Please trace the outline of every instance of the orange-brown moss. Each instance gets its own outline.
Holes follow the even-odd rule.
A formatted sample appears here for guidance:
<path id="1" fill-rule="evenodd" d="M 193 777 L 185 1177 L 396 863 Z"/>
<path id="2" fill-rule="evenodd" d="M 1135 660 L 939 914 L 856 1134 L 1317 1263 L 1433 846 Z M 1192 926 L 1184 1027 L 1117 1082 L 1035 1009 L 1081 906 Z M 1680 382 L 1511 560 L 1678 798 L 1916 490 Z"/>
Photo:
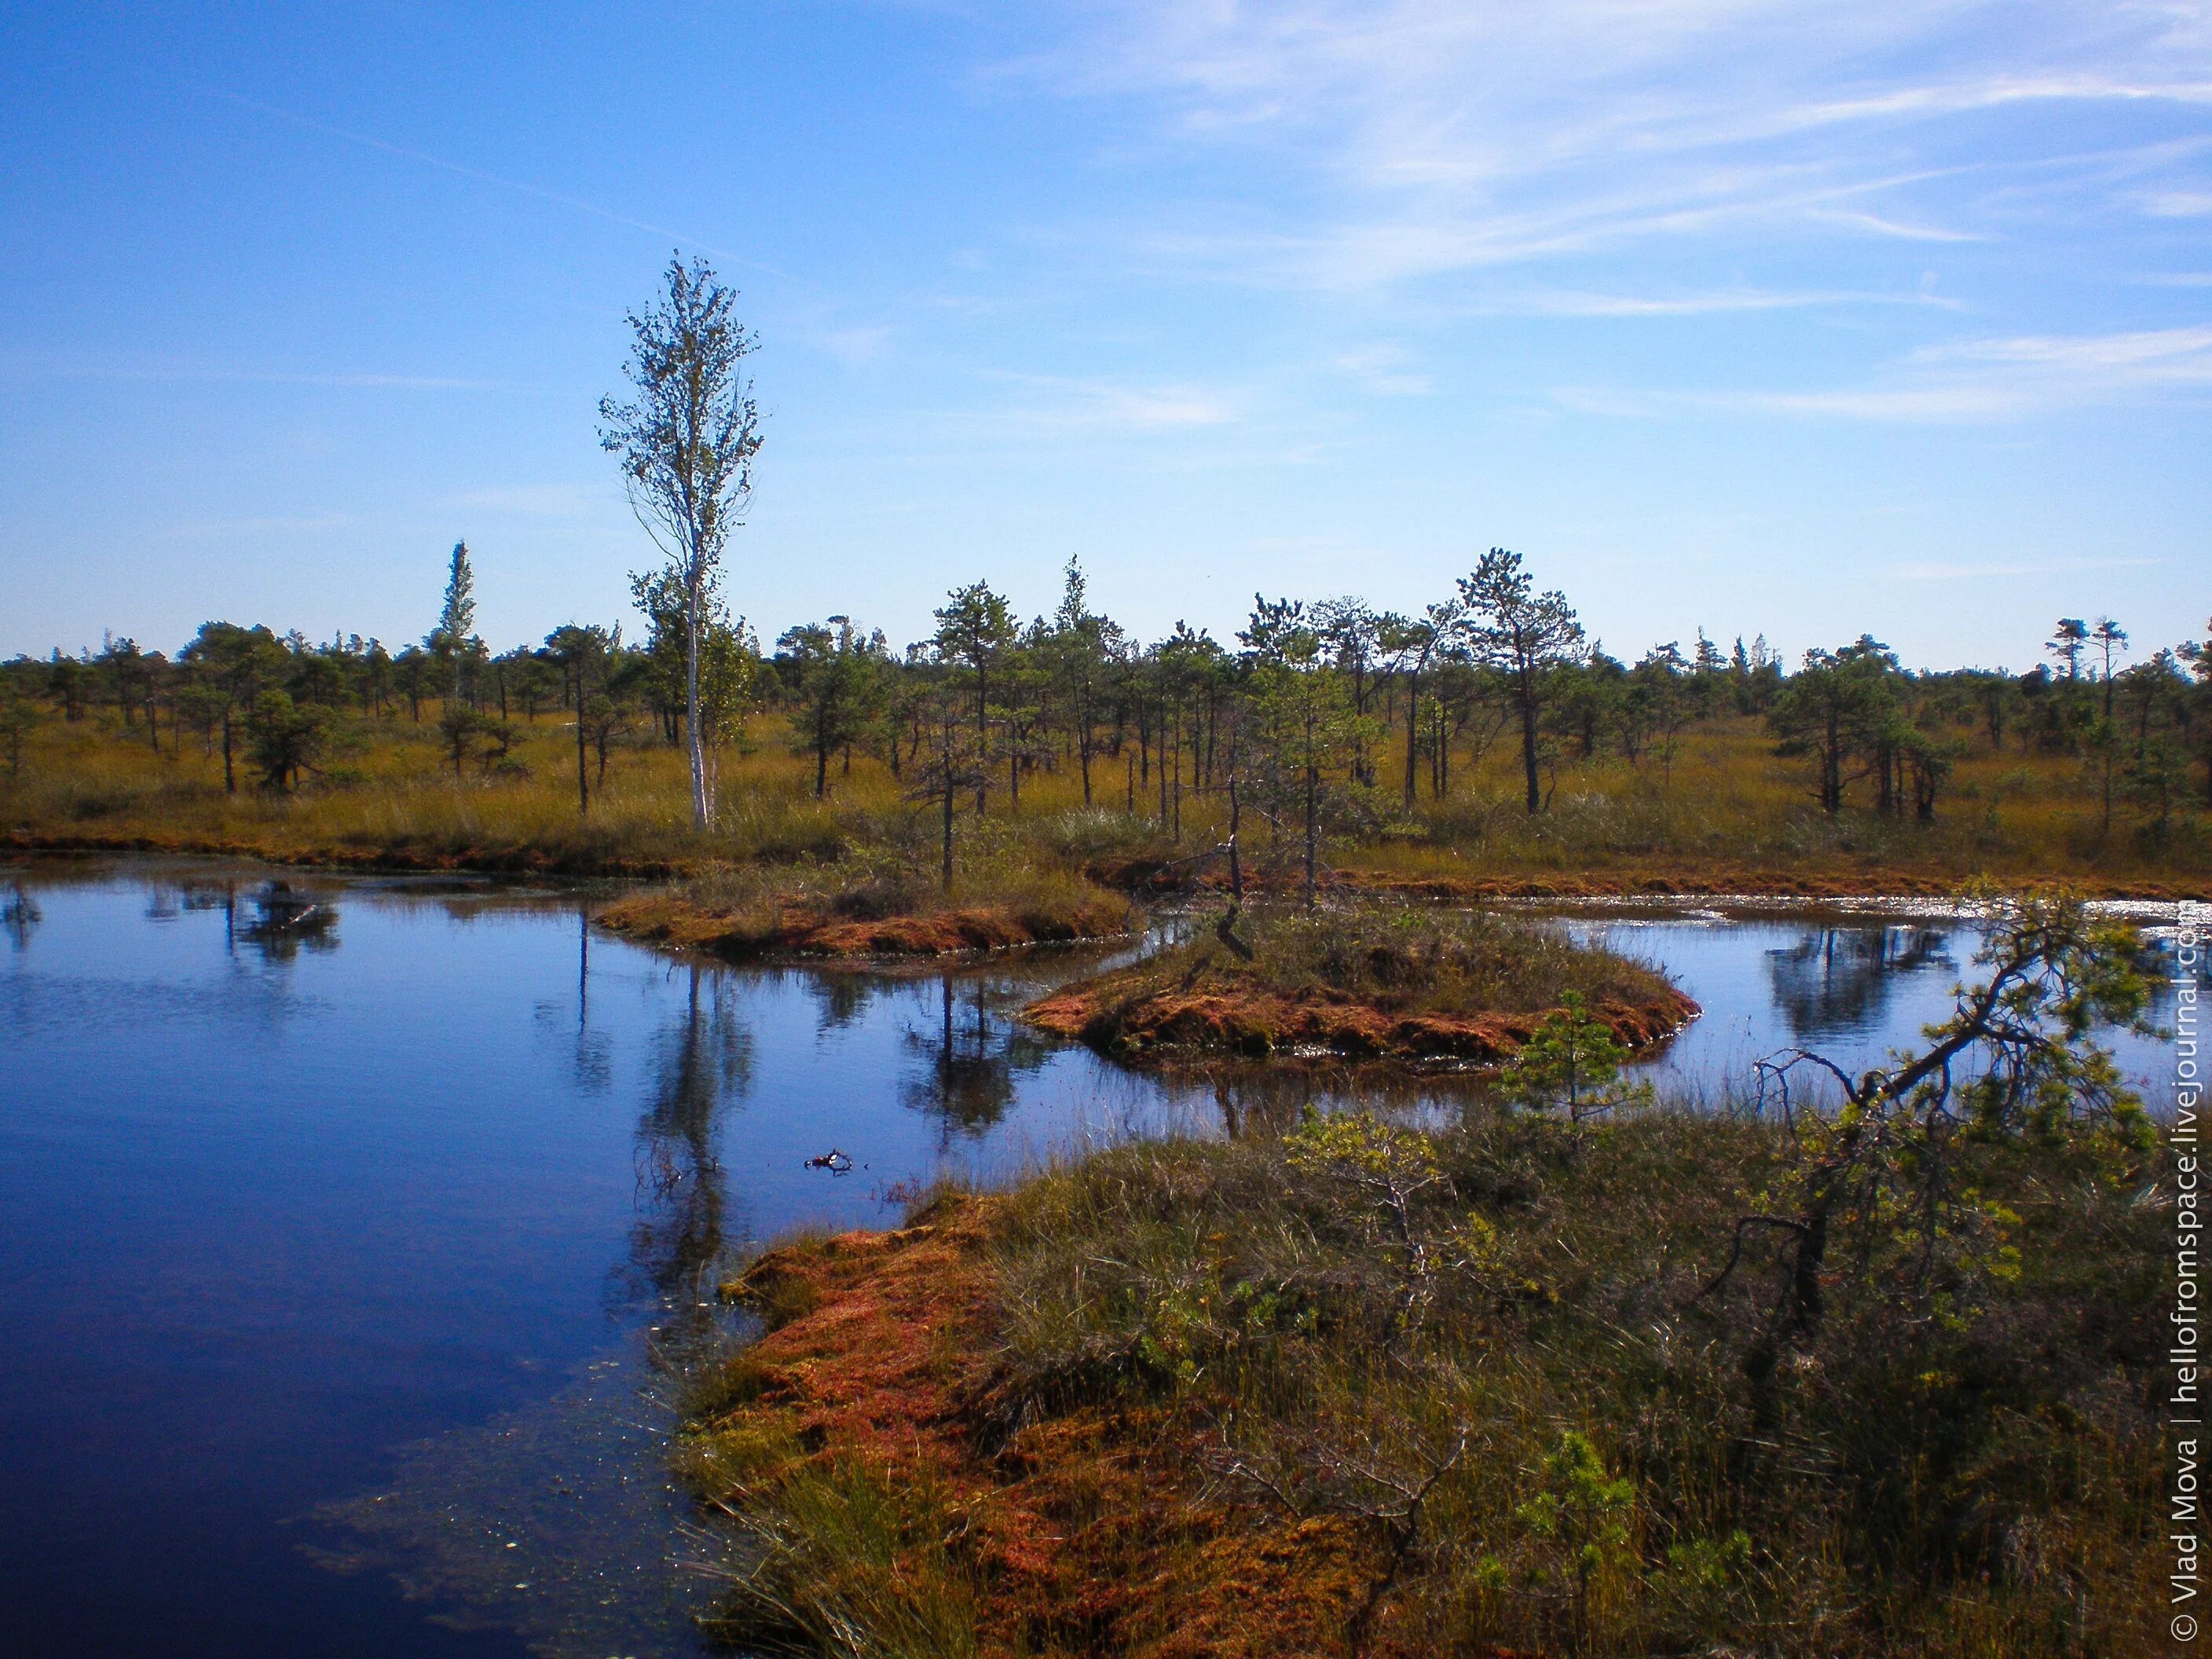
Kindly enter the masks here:
<path id="1" fill-rule="evenodd" d="M 1507 1059 L 1527 1040 L 1543 1016 L 1541 1012 L 1400 1013 L 1339 994 L 1317 991 L 1289 996 L 1245 985 L 1200 991 L 1135 988 L 1134 982 L 1111 975 L 1030 1004 L 1024 1017 L 1043 1029 L 1109 1049 L 1139 1051 L 1163 1048 L 1265 1054 L 1286 1049 L 1316 1048 L 1358 1058 L 1449 1059 L 1484 1063 Z M 1643 1003 L 1601 1002 L 1590 1011 L 1630 1048 L 1643 1047 L 1671 1033 L 1698 1013 L 1698 1006 L 1681 992 L 1665 987 Z"/>
<path id="2" fill-rule="evenodd" d="M 1144 1659 L 1341 1655 L 1351 1617 L 1373 1579 L 1372 1543 L 1342 1518 L 1294 1518 L 1229 1496 L 1207 1476 L 1201 1425 L 1180 1407 L 1138 1404 L 1083 1407 L 1004 1432 L 994 1414 L 989 1248 L 998 1202 L 975 1197 L 941 1201 L 921 1223 L 894 1233 L 849 1235 L 771 1253 L 726 1291 L 740 1297 L 797 1311 L 731 1363 L 743 1370 L 742 1401 L 694 1426 L 702 1437 L 763 1431 L 793 1444 L 795 1462 L 858 1464 L 889 1491 L 929 1486 L 958 1518 L 957 1557 L 978 1589 L 980 1649 L 985 1656 L 1114 1654 Z M 742 1515 L 748 1492 L 708 1491 L 707 1499 Z"/>
<path id="3" fill-rule="evenodd" d="M 811 906 L 783 906 L 767 914 L 721 912 L 673 893 L 647 893 L 617 902 L 598 913 L 599 925 L 633 939 L 740 959 L 770 954 L 841 957 L 902 956 L 929 957 L 1111 937 L 1128 931 L 1129 914 L 1126 902 L 1103 893 L 1061 906 L 975 905 L 869 919 L 842 918 Z"/>

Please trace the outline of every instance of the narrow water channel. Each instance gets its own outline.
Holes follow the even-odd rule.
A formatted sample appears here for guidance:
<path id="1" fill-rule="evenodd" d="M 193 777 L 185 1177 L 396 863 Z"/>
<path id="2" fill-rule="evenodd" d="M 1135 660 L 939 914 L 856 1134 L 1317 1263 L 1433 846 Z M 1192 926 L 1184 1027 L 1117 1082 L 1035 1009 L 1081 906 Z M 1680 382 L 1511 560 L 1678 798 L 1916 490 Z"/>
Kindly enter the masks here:
<path id="1" fill-rule="evenodd" d="M 219 865 L 144 861 L 0 871 L 0 1593 L 9 1654 L 67 1656 L 685 1655 L 712 1576 L 687 1569 L 686 1507 L 663 1476 L 665 1368 L 721 1336 L 711 1286 L 729 1260 L 798 1224 L 878 1225 L 940 1174 L 993 1182 L 1047 1158 L 1129 1135 L 1231 1133 L 1331 1081 L 1163 1082 L 1027 1031 L 1009 1013 L 1042 984 L 1090 965 L 1064 954 L 952 975 L 721 969 L 676 962 L 592 933 L 586 898 L 461 883 L 289 877 Z M 1707 1012 L 1651 1064 L 1663 1091 L 1726 1106 L 1758 1055 L 1796 1044 L 1863 1063 L 1941 1014 L 1975 946 L 1972 928 L 1942 914 L 1778 915 L 1755 909 L 1586 914 L 1566 923 L 1669 969 Z M 2127 1069 L 2156 1074 L 2156 1042 L 2122 1040 Z M 1449 1110 L 1450 1084 L 1392 1091 Z M 835 1148 L 852 1158 L 849 1174 L 806 1166 Z"/>

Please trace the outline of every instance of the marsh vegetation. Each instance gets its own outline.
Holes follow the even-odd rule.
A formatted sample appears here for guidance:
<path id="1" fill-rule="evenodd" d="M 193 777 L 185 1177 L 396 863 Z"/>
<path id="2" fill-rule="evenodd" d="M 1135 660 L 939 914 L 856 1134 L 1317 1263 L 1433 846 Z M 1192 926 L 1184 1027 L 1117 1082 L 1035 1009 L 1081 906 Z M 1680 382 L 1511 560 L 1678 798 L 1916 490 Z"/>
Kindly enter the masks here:
<path id="1" fill-rule="evenodd" d="M 209 693 L 205 656 L 28 659 L 2 666 L 13 763 L 0 765 L 0 831 L 18 845 L 191 848 L 344 864 L 684 875 L 753 862 L 853 868 L 864 884 L 889 854 L 942 887 L 947 801 L 929 758 L 935 696 L 952 696 L 963 671 L 930 657 L 870 659 L 868 702 L 825 722 L 803 656 L 786 650 L 754 660 L 744 711 L 719 728 L 714 817 L 697 830 L 672 666 L 629 647 L 586 661 L 584 715 L 576 714 L 574 663 L 552 647 L 477 662 L 456 702 L 428 659 L 403 670 L 369 642 L 316 644 L 264 631 L 234 690 Z M 1312 843 L 1320 886 L 1364 884 L 1440 892 L 1622 890 L 1940 891 L 1977 872 L 2133 892 L 2203 890 L 2207 855 L 2201 789 L 2171 767 L 2158 799 L 2129 793 L 2126 752 L 2115 755 L 2108 818 L 2101 751 L 2085 752 L 2058 708 L 2098 702 L 2101 686 L 1990 682 L 2015 708 L 1998 742 L 1967 728 L 1972 677 L 1888 677 L 1956 746 L 1931 817 L 1885 805 L 1851 765 L 1836 811 L 1822 810 L 1814 763 L 1782 748 L 1757 679 L 1689 672 L 1674 686 L 1697 714 L 1674 732 L 1667 759 L 1628 753 L 1604 722 L 1545 736 L 1543 811 L 1524 811 L 1519 756 L 1492 741 L 1498 713 L 1473 668 L 1456 684 L 1471 702 L 1443 726 L 1449 772 L 1431 771 L 1438 739 L 1414 732 L 1418 790 L 1404 791 L 1406 685 L 1380 669 L 1355 675 L 1330 659 L 1310 670 L 1372 712 L 1374 730 L 1313 769 Z M 1003 859 L 1009 837 L 1030 864 L 1165 889 L 1223 884 L 1233 815 L 1246 877 L 1255 890 L 1301 891 L 1308 844 L 1305 779 L 1239 732 L 1253 682 L 1237 653 L 1214 650 L 1201 677 L 1167 673 L 1176 655 L 1133 652 L 1108 661 L 1087 705 L 1017 672 L 989 677 L 980 729 L 970 684 L 957 739 L 991 757 L 963 772 L 950 800 L 954 871 Z M 2151 734 L 2191 744 L 2212 727 L 2187 679 L 2153 684 Z"/>
<path id="2" fill-rule="evenodd" d="M 17 843 L 189 847 L 343 862 L 689 874 L 748 863 L 811 864 L 808 883 L 881 890 L 887 858 L 948 892 L 1015 868 L 1034 881 L 1080 874 L 1174 888 L 1210 884 L 1314 896 L 1348 882 L 1468 893 L 1528 884 L 1568 889 L 1941 889 L 1976 872 L 2130 890 L 2203 890 L 2212 786 L 2212 652 L 2195 641 L 2128 663 L 2125 630 L 2063 620 L 2052 671 L 1911 672 L 1870 637 L 1786 666 L 1763 644 L 1663 643 L 1631 665 L 1585 641 L 1571 605 L 1501 549 L 1415 619 L 1352 600 L 1256 599 L 1233 643 L 1183 627 L 1149 646 L 1091 605 L 1086 577 L 1071 561 L 1058 607 L 1025 623 L 987 582 L 954 589 L 927 636 L 901 649 L 843 614 L 787 629 L 767 650 L 715 586 L 726 518 L 665 569 L 635 579 L 646 636 L 575 623 L 499 653 L 476 635 L 467 547 L 454 548 L 443 605 L 421 646 L 210 623 L 171 656 L 128 640 L 0 665 L 0 825 Z"/>
<path id="3" fill-rule="evenodd" d="M 2057 1655 L 2148 1650 L 2159 1430 L 2152 1396 L 2160 1217 L 2142 1199 L 2156 1158 L 2142 1115 L 2086 1038 L 2093 1019 L 2131 1017 L 2142 994 L 2126 941 L 2063 906 L 2014 908 L 1955 1012 L 1920 1054 L 1852 1079 L 1850 1111 L 1690 1115 L 1656 1107 L 1591 1121 L 1539 1104 L 1425 1130 L 1362 1113 L 1299 1119 L 1221 1142 L 1132 1146 L 1051 1170 L 1001 1197 L 945 1193 L 893 1233 L 803 1241 L 763 1258 L 729 1289 L 761 1313 L 769 1334 L 699 1383 L 682 1460 L 734 1545 L 724 1632 L 740 1644 L 831 1654 Z M 1992 1063 L 1954 1082 L 1945 1060 L 1983 1042 Z"/>
<path id="4" fill-rule="evenodd" d="M 1232 641 L 1182 625 L 1149 644 L 1097 609 L 1073 561 L 1054 611 L 1026 621 L 985 580 L 958 586 L 904 648 L 844 611 L 763 638 L 721 586 L 762 439 L 732 293 L 680 259 L 633 329 L 628 394 L 601 404 L 602 436 L 665 562 L 632 578 L 641 638 L 603 617 L 498 651 L 478 637 L 469 550 L 455 545 L 435 622 L 418 646 L 210 621 L 171 655 L 126 640 L 0 665 L 0 826 L 11 845 L 241 851 L 290 861 L 662 877 L 602 918 L 636 939 L 722 953 L 933 954 L 1122 933 L 1133 895 L 1225 896 L 1168 950 L 1030 1007 L 1030 1020 L 1109 1052 L 1504 1062 L 1492 1097 L 1445 1127 L 1361 1108 L 1092 1153 L 996 1194 L 945 1190 L 891 1232 L 810 1238 L 768 1254 L 728 1286 L 767 1334 L 696 1377 L 679 1458 L 729 1549 L 721 1632 L 744 1647 L 859 1656 L 1333 1654 L 2063 1656 L 2143 1648 L 2158 1434 L 2149 1390 L 2160 1212 L 2152 1138 L 2089 1030 L 2142 1006 L 2132 944 L 2063 898 L 2000 900 L 1983 979 L 1917 1051 L 1855 1076 L 1801 1054 L 1762 1067 L 1759 1111 L 1688 1114 L 1622 1085 L 1620 1061 L 1696 1012 L 1653 971 L 1526 920 L 1406 903 L 1510 892 L 1948 890 L 1970 877 L 2148 894 L 2205 893 L 2212 796 L 2212 641 L 2137 650 L 2116 621 L 2061 618 L 2036 670 L 1913 672 L 1870 635 L 1784 663 L 1762 638 L 1656 641 L 1631 661 L 1589 640 L 1568 598 L 1502 548 L 1413 611 L 1260 594 Z M 697 1284 L 725 1240 L 713 1108 L 750 1053 L 692 963 L 687 1022 L 640 1162 L 639 1267 L 692 1325 L 712 1325 Z M 921 1100 L 952 1130 L 1003 1109 L 1014 1059 L 959 1042 L 949 975 Z M 278 905 L 270 949 L 329 942 Z M 576 1052 L 585 1055 L 588 933 L 580 918 Z"/>

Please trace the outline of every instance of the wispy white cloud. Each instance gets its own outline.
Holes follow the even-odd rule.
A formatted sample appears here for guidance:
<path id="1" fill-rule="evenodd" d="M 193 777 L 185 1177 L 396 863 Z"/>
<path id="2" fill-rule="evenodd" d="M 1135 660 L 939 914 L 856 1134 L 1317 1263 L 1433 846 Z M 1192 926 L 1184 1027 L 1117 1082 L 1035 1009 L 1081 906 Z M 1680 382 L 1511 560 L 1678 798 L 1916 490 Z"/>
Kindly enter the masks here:
<path id="1" fill-rule="evenodd" d="M 1414 358 L 1402 346 L 1380 345 L 1340 354 L 1335 361 L 1336 366 L 1349 374 L 1372 396 L 1390 398 L 1425 396 L 1435 389 L 1430 377 L 1413 368 Z"/>
<path id="2" fill-rule="evenodd" d="M 1946 83 L 1899 87 L 1877 94 L 1804 106 L 1784 115 L 1783 126 L 1820 127 L 1850 122 L 1946 115 L 2002 107 L 2017 103 L 2090 101 L 2212 103 L 2212 80 L 2199 75 L 2170 78 L 2147 72 L 2136 79 L 2123 75 L 2073 74 L 2015 75 L 2002 73 Z"/>
<path id="3" fill-rule="evenodd" d="M 1693 240 L 1729 230 L 1951 243 L 2002 234 L 1983 199 L 1995 174 L 2043 167 L 2035 191 L 2081 187 L 2092 160 L 2055 165 L 2033 142 L 1993 151 L 1955 142 L 1960 123 L 2040 104 L 2166 108 L 2197 122 L 2212 105 L 2212 34 L 2196 4 L 2150 7 L 2060 0 L 2030 7 L 1960 0 L 1881 9 L 1832 0 L 1569 0 L 1527 8 L 1433 0 L 1294 0 L 1272 6 L 1118 0 L 1061 47 L 1001 66 L 1000 73 L 1070 95 L 1151 100 L 1158 143 L 1247 155 L 1299 184 L 1300 207 L 1229 234 L 1213 224 L 1155 232 L 1150 254 L 1264 282 L 1353 289 L 1587 251 L 1637 239 Z M 2154 172 L 2179 161 L 2139 148 L 2131 166 Z M 1969 183 L 1931 194 L 1931 182 L 1946 176 Z"/>
<path id="4" fill-rule="evenodd" d="M 2057 371 L 2062 374 L 2197 383 L 2212 379 L 2212 325 L 2088 336 L 2015 337 L 1960 342 L 1927 349 L 1918 356 L 1923 362 L 1964 361 L 2017 365 Z"/>
<path id="5" fill-rule="evenodd" d="M 1352 139 L 1350 164 L 1408 181 L 1461 182 L 1553 165 L 1577 154 L 1697 149 L 1838 127 L 1920 121 L 2034 102 L 2212 103 L 2212 39 L 2195 6 L 2112 6 L 2086 0 L 2026 8 L 1978 0 L 1933 0 L 1909 8 L 1869 8 L 1844 0 L 1554 0 L 1541 9 L 1462 4 L 1455 0 L 1300 0 L 1266 7 L 1128 0 L 1103 10 L 1104 26 L 1055 54 L 1038 54 L 1015 69 L 1085 92 L 1161 92 L 1185 131 L 1249 135 L 1316 128 Z"/>
<path id="6" fill-rule="evenodd" d="M 1808 216 L 1817 221 L 1863 230 L 1879 236 L 1906 240 L 1935 242 L 1969 242 L 1990 240 L 1982 234 L 1937 226 L 1912 223 L 1865 210 L 1828 208 L 1807 209 Z"/>
<path id="7" fill-rule="evenodd" d="M 1260 286 L 1352 291 L 1405 281 L 1510 266 L 1670 238 L 1745 239 L 1786 224 L 1839 223 L 1890 240 L 1970 242 L 1982 234 L 1887 220 L 1876 226 L 1855 203 L 1872 192 L 1907 184 L 1925 174 L 1890 176 L 1838 185 L 1820 181 L 1803 166 L 1719 170 L 1683 180 L 1643 180 L 1628 186 L 1528 196 L 1525 205 L 1379 199 L 1331 222 L 1287 228 L 1204 223 L 1094 227 L 1092 235 L 1157 266 L 1200 270 L 1224 279 Z"/>
<path id="8" fill-rule="evenodd" d="M 1115 432 L 1136 434 L 1174 432 L 1229 425 L 1238 418 L 1232 399 L 1218 391 L 1178 384 L 1136 385 L 1108 380 L 1001 374 L 990 378 L 1018 384 L 1029 394 L 1015 405 L 982 416 L 990 422 L 1010 422 L 1023 428 Z"/>
<path id="9" fill-rule="evenodd" d="M 1875 384 L 1853 387 L 1796 390 L 1662 391 L 1576 386 L 1555 390 L 1554 402 L 1579 412 L 1636 417 L 1686 409 L 1881 422 L 1950 423 L 2003 421 L 2069 406 L 2149 399 L 2212 389 L 2212 326 L 2080 336 L 2033 336 L 1962 341 L 1923 349 L 1891 368 Z"/>

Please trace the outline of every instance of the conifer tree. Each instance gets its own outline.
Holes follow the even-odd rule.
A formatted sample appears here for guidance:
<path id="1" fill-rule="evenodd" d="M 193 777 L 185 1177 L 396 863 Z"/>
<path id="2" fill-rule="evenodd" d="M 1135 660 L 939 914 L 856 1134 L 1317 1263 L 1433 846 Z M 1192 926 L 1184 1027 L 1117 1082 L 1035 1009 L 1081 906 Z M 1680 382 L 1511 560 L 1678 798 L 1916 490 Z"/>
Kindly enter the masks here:
<path id="1" fill-rule="evenodd" d="M 425 642 L 434 655 L 451 658 L 453 670 L 453 698 L 457 705 L 463 696 L 463 672 L 475 641 L 473 632 L 475 608 L 472 568 L 465 540 L 456 543 L 450 557 L 449 575 L 438 623 Z"/>

